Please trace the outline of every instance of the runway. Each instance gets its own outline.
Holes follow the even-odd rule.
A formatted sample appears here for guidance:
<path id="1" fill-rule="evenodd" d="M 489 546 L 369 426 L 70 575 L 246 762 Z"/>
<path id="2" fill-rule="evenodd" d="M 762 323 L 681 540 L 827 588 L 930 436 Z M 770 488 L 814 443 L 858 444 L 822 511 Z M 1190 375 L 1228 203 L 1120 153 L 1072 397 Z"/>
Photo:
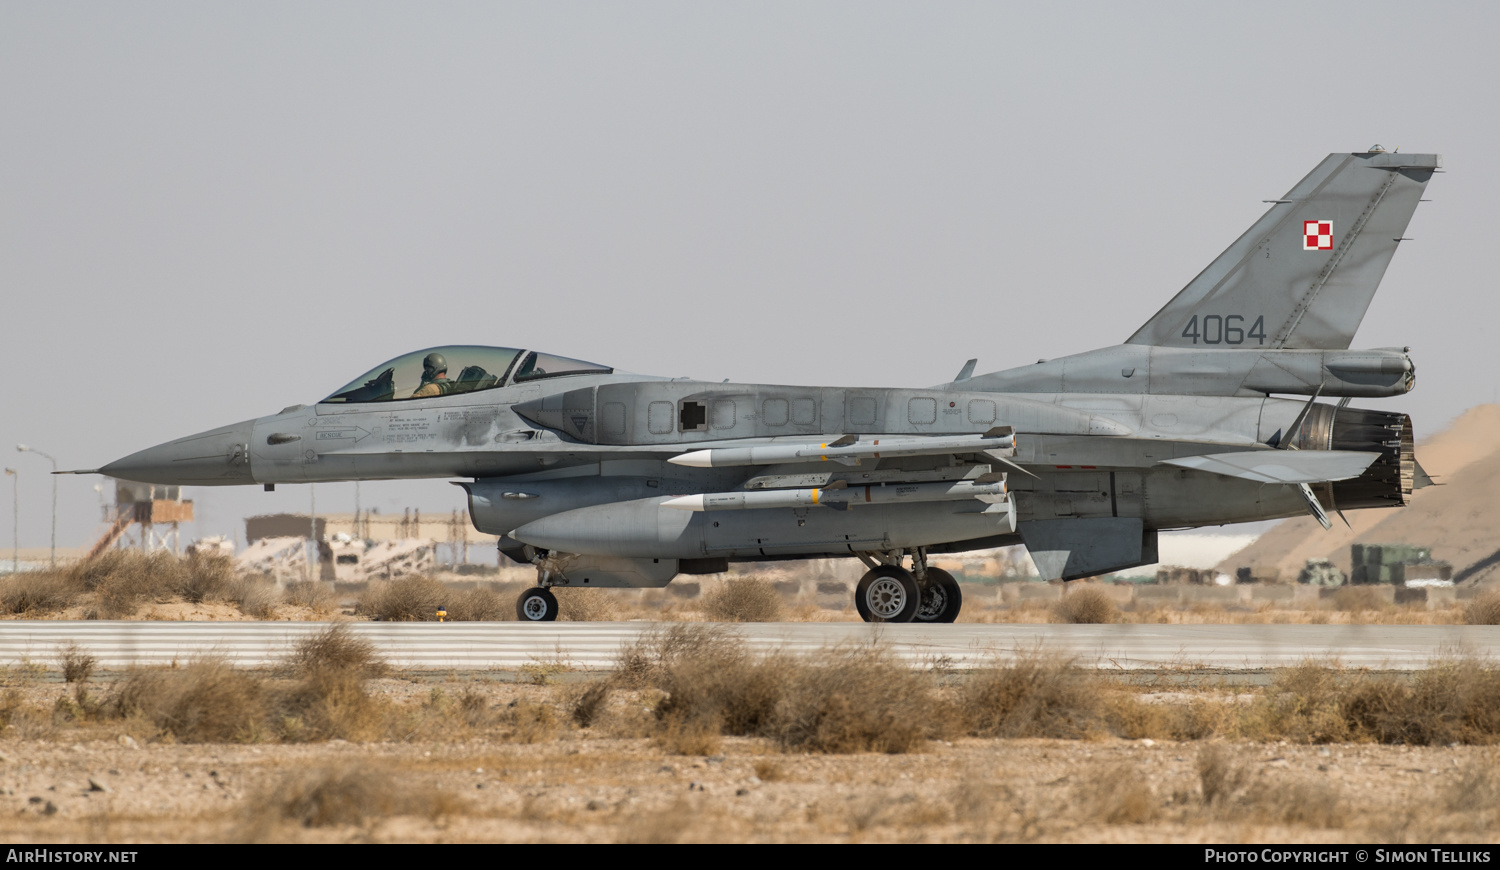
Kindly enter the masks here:
<path id="1" fill-rule="evenodd" d="M 857 623 L 720 624 L 742 637 L 751 648 L 813 655 L 841 644 L 881 643 L 913 666 L 936 663 L 967 668 L 1041 650 L 1066 655 L 1082 666 L 1120 670 L 1184 669 L 1261 670 L 1294 665 L 1309 660 L 1383 670 L 1421 670 L 1441 659 L 1463 654 L 1500 661 L 1500 626 L 1280 625 L 1048 625 L 967 624 L 945 625 L 869 625 Z M 55 670 L 60 649 L 71 642 L 96 658 L 101 669 L 182 664 L 199 657 L 217 656 L 238 667 L 274 667 L 299 639 L 326 629 L 327 623 L 220 622 L 0 621 L 0 664 L 10 667 L 31 663 Z M 390 666 L 418 670 L 514 670 L 530 665 L 556 665 L 589 672 L 613 669 L 620 647 L 668 624 L 641 622 L 554 623 L 457 622 L 453 623 L 346 623 L 351 631 L 372 641 Z"/>

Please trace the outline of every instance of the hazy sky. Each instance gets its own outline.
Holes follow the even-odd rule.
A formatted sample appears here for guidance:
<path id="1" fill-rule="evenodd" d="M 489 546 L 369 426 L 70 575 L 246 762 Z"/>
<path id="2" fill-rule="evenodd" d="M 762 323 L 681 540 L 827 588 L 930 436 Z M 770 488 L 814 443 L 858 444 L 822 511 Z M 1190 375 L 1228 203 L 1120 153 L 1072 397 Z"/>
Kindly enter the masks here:
<path id="1" fill-rule="evenodd" d="M 1419 387 L 1403 399 L 1358 403 L 1412 413 L 1419 438 L 1496 393 L 1500 380 L 1492 267 L 1500 170 L 1484 156 L 1497 140 L 1500 5 L 1475 3 L 779 3 L 76 3 L 0 1 L 0 368 L 11 380 L 0 422 L 0 464 L 21 469 L 21 545 L 46 545 L 50 488 L 45 460 L 12 451 L 18 441 L 52 453 L 64 468 L 93 467 L 167 439 L 314 401 L 385 359 L 424 346 L 463 343 L 532 347 L 646 373 L 741 381 L 916 386 L 946 381 L 973 355 L 984 372 L 1121 342 L 1328 152 L 1398 147 L 1446 156 L 1354 344 L 1414 347 Z M 307 508 L 307 487 L 195 489 L 199 534 L 242 532 L 242 515 Z M 462 505 L 458 488 L 430 482 L 364 485 L 365 506 L 447 511 Z M 96 477 L 61 480 L 60 544 L 81 546 L 97 532 Z M 318 487 L 320 510 L 352 509 L 352 483 Z M 10 545 L 10 480 L 0 498 L 0 542 Z"/>

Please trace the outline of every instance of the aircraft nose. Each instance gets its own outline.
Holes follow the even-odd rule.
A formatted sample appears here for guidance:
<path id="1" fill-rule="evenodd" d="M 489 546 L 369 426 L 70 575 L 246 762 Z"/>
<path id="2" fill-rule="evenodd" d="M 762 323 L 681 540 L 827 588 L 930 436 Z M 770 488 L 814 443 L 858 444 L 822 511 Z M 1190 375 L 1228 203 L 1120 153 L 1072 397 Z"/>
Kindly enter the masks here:
<path id="1" fill-rule="evenodd" d="M 129 455 L 104 466 L 99 472 L 112 477 L 139 482 L 171 485 L 225 485 L 253 483 L 248 446 L 252 432 L 254 419 L 164 443 Z"/>

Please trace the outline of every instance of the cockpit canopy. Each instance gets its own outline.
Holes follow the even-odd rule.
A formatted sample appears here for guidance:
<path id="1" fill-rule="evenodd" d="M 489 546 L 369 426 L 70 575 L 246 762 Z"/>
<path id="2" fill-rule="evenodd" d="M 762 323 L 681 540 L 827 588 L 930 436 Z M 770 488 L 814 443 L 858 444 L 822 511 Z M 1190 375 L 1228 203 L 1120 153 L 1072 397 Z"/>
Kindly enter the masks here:
<path id="1" fill-rule="evenodd" d="M 568 375 L 612 373 L 613 368 L 535 351 L 483 346 L 445 346 L 416 351 L 396 358 L 374 368 L 324 399 L 322 403 L 359 403 L 401 401 L 488 390 L 506 385 Z"/>

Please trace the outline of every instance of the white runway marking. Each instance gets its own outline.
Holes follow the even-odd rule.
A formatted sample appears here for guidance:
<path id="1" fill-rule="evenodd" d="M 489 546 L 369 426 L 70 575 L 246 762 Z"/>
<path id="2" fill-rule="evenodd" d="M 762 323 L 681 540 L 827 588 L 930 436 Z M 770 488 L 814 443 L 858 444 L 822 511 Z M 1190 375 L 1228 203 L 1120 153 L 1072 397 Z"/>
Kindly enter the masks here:
<path id="1" fill-rule="evenodd" d="M 1072 656 L 1080 665 L 1109 669 L 1207 668 L 1256 670 L 1294 665 L 1310 659 L 1363 668 L 1410 670 L 1426 668 L 1435 661 L 1464 653 L 1500 661 L 1500 626 L 1272 625 L 869 625 L 853 623 L 723 624 L 758 649 L 784 649 L 808 655 L 841 644 L 882 643 L 913 665 L 943 659 L 955 666 L 973 666 L 1039 649 Z M 4 621 L 0 623 L 0 664 L 11 666 L 27 661 L 56 668 L 59 649 L 72 641 L 107 669 L 186 662 L 212 654 L 240 667 L 276 665 L 297 640 L 325 629 L 326 623 L 35 621 Z M 352 631 L 371 640 L 388 663 L 397 667 L 430 670 L 512 670 L 531 664 L 566 664 L 580 669 L 609 670 L 621 647 L 662 624 L 639 622 L 526 624 L 514 622 L 456 623 L 347 623 Z"/>

